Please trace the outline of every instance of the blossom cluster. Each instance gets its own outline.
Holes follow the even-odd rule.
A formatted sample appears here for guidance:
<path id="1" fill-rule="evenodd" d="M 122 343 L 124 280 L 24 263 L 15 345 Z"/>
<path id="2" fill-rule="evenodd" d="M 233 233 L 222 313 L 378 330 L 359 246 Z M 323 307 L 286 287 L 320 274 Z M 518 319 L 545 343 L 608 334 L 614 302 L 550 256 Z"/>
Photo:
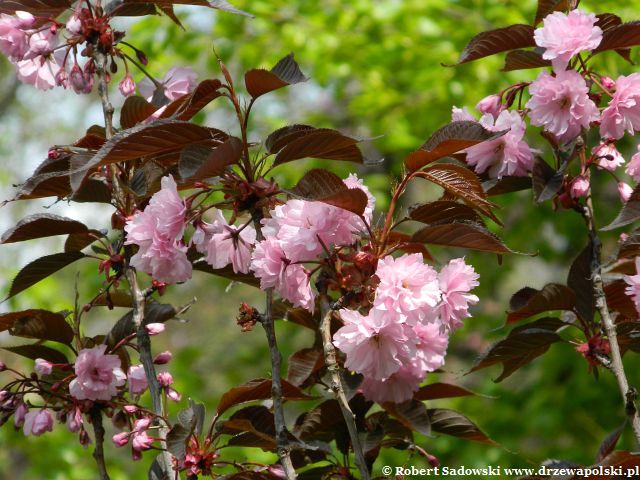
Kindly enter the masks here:
<path id="1" fill-rule="evenodd" d="M 461 258 L 453 259 L 438 272 L 423 261 L 422 254 L 416 253 L 397 257 L 387 256 L 379 261 L 376 272 L 379 281 L 373 306 L 365 316 L 356 310 L 342 309 L 340 315 L 345 325 L 334 334 L 334 344 L 346 354 L 345 366 L 349 369 L 364 375 L 363 393 L 368 399 L 379 402 L 402 402 L 410 399 L 428 372 L 432 372 L 443 365 L 450 333 L 461 326 L 463 319 L 470 316 L 468 307 L 478 302 L 478 297 L 469 292 L 478 285 L 478 274 Z"/>

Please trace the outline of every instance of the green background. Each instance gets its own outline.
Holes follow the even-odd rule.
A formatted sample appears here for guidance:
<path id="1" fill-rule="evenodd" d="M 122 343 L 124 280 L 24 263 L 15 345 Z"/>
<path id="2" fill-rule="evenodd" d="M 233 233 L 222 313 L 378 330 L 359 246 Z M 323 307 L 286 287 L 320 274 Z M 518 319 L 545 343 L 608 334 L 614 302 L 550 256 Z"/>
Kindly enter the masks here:
<path id="1" fill-rule="evenodd" d="M 478 100 L 517 81 L 535 79 L 536 71 L 501 73 L 502 55 L 452 69 L 440 64 L 454 63 L 469 38 L 483 30 L 533 21 L 535 1 L 461 0 L 359 0 L 345 1 L 237 0 L 233 4 L 256 15 L 252 19 L 195 7 L 176 9 L 187 30 L 182 31 L 166 17 L 122 20 L 129 42 L 144 50 L 150 60 L 149 71 L 160 78 L 173 66 L 191 65 L 204 79 L 220 76 L 212 48 L 217 51 L 241 86 L 243 72 L 253 67 L 269 67 L 291 51 L 311 81 L 261 100 L 254 109 L 250 138 L 257 141 L 284 124 L 299 123 L 335 128 L 363 137 L 379 137 L 363 146 L 369 160 L 385 159 L 381 165 L 358 167 L 334 163 L 327 166 L 342 175 L 353 170 L 364 176 L 377 198 L 380 213 L 386 209 L 390 179 L 399 174 L 403 158 L 450 119 L 451 105 L 473 107 Z M 587 243 L 583 223 L 572 211 L 553 212 L 549 203 L 535 208 L 529 191 L 499 198 L 504 229 L 496 229 L 512 249 L 537 255 L 505 257 L 501 267 L 493 255 L 435 249 L 436 259 L 442 263 L 463 254 L 481 275 L 478 305 L 463 329 L 453 334 L 444 374 L 427 379 L 458 383 L 480 394 L 476 397 L 432 402 L 430 406 L 456 408 L 477 423 L 499 446 L 493 447 L 443 436 L 422 437 L 418 443 L 447 466 L 535 466 L 549 457 L 591 464 L 602 439 L 622 423 L 624 415 L 615 380 L 604 371 L 598 381 L 587 373 L 587 362 L 568 344 L 553 345 L 548 353 L 498 385 L 491 381 L 499 375 L 498 367 L 465 375 L 479 354 L 509 331 L 503 327 L 509 296 L 524 285 L 539 288 L 549 281 L 564 282 L 572 260 Z M 171 322 L 166 333 L 154 339 L 155 352 L 170 348 L 175 358 L 169 366 L 180 392 L 205 403 L 212 411 L 222 393 L 234 385 L 269 375 L 268 355 L 262 329 L 242 334 L 234 321 L 240 300 L 262 306 L 262 300 L 250 288 L 236 284 L 227 291 L 228 283 L 197 273 L 192 283 L 171 288 L 163 300 L 182 305 L 194 297 L 199 300 L 185 316 L 187 323 Z M 45 154 L 48 145 L 70 143 L 101 116 L 94 97 L 76 97 L 70 92 L 41 93 L 22 85 L 0 110 L 3 199 L 12 195 L 10 184 L 22 181 Z M 0 479 L 88 479 L 96 476 L 92 458 L 62 426 L 39 438 L 27 438 L 7 425 L 0 430 Z M 74 271 L 72 267 L 2 305 L 2 311 L 30 308 L 64 309 L 72 308 Z M 3 293 L 11 277 L 32 258 L 62 249 L 61 239 L 0 248 Z M 112 479 L 143 478 L 152 454 L 133 464 L 126 449 L 116 450 L 111 443 L 106 447 Z M 609 223 L 620 206 L 614 182 L 601 173 L 594 178 L 600 224 Z M 310 332 L 280 321 L 277 329 L 284 356 L 312 344 Z M 640 18 L 640 1 L 583 2 L 585 9 L 614 12 L 627 21 Z M 232 112 L 219 101 L 207 107 L 200 121 L 236 133 Z M 95 334 L 105 331 L 123 312 L 96 309 L 89 314 L 89 329 Z M 597 65 L 613 77 L 636 70 L 612 52 L 599 57 Z M 376 464 L 374 474 L 384 465 L 426 465 L 420 457 L 408 458 L 407 452 L 385 451 Z M 85 302 L 100 285 L 93 264 L 87 261 L 81 271 L 80 293 Z M 13 202 L 0 211 L 4 228 L 40 208 Z M 108 228 L 108 219 L 81 207 L 54 206 L 91 222 L 91 227 Z M 287 186 L 317 162 L 305 161 L 280 169 L 278 179 Z M 436 192 L 415 184 L 405 204 L 436 198 Z M 637 358 L 628 355 L 625 360 L 631 383 L 640 386 Z M 270 457 L 257 449 L 236 450 L 238 458 L 262 461 Z M 0 64 L 4 92 L 11 90 L 13 74 L 7 61 Z M 309 405 L 286 404 L 290 423 Z M 28 371 L 32 366 L 9 354 L 0 354 L 0 358 Z M 617 232 L 605 236 L 605 255 L 614 251 Z M 627 160 L 636 147 L 628 138 L 619 145 Z M 544 148 L 535 130 L 528 135 L 532 144 Z M 631 449 L 631 439 L 627 432 L 620 445 Z M 17 339 L 4 336 L 3 344 L 15 344 Z M 114 92 L 114 103 L 122 103 L 118 93 Z"/>

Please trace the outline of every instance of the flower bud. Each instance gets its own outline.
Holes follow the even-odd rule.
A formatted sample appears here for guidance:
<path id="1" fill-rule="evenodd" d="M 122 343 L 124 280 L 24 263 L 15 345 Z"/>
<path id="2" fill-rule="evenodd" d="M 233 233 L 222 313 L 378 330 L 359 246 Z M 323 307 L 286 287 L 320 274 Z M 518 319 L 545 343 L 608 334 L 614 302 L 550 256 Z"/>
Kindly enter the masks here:
<path id="1" fill-rule="evenodd" d="M 91 439 L 86 430 L 82 429 L 80 432 L 79 437 L 79 441 L 82 446 L 86 448 L 91 442 Z"/>
<path id="2" fill-rule="evenodd" d="M 125 445 L 129 442 L 130 433 L 128 432 L 122 432 L 117 434 L 116 434 L 112 437 L 112 441 L 115 445 L 117 447 L 121 447 Z"/>
<path id="3" fill-rule="evenodd" d="M 112 416 L 112 423 L 116 428 L 121 429 L 122 429 L 128 426 L 128 418 L 125 412 L 123 411 L 119 411 Z"/>
<path id="4" fill-rule="evenodd" d="M 131 414 L 135 413 L 138 409 L 138 407 L 134 405 L 126 405 L 122 407 L 124 408 L 123 409 L 126 413 Z"/>
<path id="5" fill-rule="evenodd" d="M 614 90 L 616 85 L 614 80 L 609 77 L 605 76 L 602 76 L 600 80 L 601 80 L 601 84 L 607 89 L 610 90 Z"/>
<path id="6" fill-rule="evenodd" d="M 45 360 L 41 358 L 37 358 L 35 361 L 35 371 L 41 376 L 49 375 L 52 373 L 53 365 L 52 363 Z"/>
<path id="7" fill-rule="evenodd" d="M 66 421 L 66 425 L 70 432 L 78 432 L 82 428 L 83 422 L 82 414 L 79 408 L 74 408 L 68 415 Z"/>
<path id="8" fill-rule="evenodd" d="M 6 370 L 7 368 L 5 363 L 1 361 L 0 362 L 0 372 L 2 372 Z"/>
<path id="9" fill-rule="evenodd" d="M 165 329 L 165 325 L 161 323 L 150 323 L 145 325 L 145 329 L 147 333 L 151 336 L 153 336 L 163 332 Z"/>
<path id="10" fill-rule="evenodd" d="M 37 411 L 32 410 L 26 413 L 23 427 L 23 431 L 25 435 L 31 434 L 37 436 L 39 436 L 46 432 L 51 432 L 53 429 L 53 418 L 49 409 L 45 408 Z"/>
<path id="11" fill-rule="evenodd" d="M 75 14 L 67 21 L 66 28 L 69 33 L 73 35 L 80 35 L 82 32 L 82 22 L 79 17 Z"/>
<path id="12" fill-rule="evenodd" d="M 168 364 L 172 358 L 172 353 L 169 351 L 164 351 L 156 356 L 153 361 L 153 363 L 157 365 L 161 365 Z"/>
<path id="13" fill-rule="evenodd" d="M 179 402 L 182 398 L 181 394 L 174 389 L 170 387 L 169 386 L 166 390 L 167 396 L 170 400 L 177 402 Z"/>
<path id="14" fill-rule="evenodd" d="M 570 191 L 571 197 L 576 199 L 584 197 L 588 194 L 590 184 L 588 179 L 580 174 L 572 180 Z"/>
<path id="15" fill-rule="evenodd" d="M 15 411 L 14 418 L 14 425 L 16 429 L 20 428 L 24 425 L 25 417 L 28 412 L 28 408 L 24 402 L 21 402 L 18 406 Z"/>
<path id="16" fill-rule="evenodd" d="M 502 109 L 501 100 L 501 96 L 496 94 L 490 95 L 481 100 L 476 106 L 476 109 L 484 114 L 489 114 L 495 117 L 497 117 Z"/>
<path id="17" fill-rule="evenodd" d="M 136 86 L 132 76 L 128 73 L 121 81 L 119 84 L 119 89 L 121 94 L 125 97 L 132 95 L 135 93 Z"/>
<path id="18" fill-rule="evenodd" d="M 157 379 L 159 383 L 162 387 L 168 387 L 173 384 L 173 380 L 172 375 L 168 372 L 159 372 L 157 375 Z"/>
<path id="19" fill-rule="evenodd" d="M 624 182 L 619 182 L 618 185 L 618 191 L 620 198 L 623 203 L 627 202 L 631 196 L 633 192 L 633 188 L 631 186 Z"/>

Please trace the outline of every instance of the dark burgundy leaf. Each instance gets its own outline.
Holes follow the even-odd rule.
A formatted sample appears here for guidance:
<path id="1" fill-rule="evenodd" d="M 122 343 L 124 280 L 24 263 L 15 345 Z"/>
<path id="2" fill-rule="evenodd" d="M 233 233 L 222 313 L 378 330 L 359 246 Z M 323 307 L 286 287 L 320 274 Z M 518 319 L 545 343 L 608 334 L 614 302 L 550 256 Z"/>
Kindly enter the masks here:
<path id="1" fill-rule="evenodd" d="M 2 349 L 16 354 L 33 360 L 41 358 L 55 364 L 67 364 L 68 360 L 66 356 L 58 350 L 39 344 L 34 344 L 30 345 L 25 345 L 10 347 L 2 347 Z"/>
<path id="2" fill-rule="evenodd" d="M 166 445 L 169 452 L 178 459 L 183 459 L 186 453 L 187 442 L 193 433 L 193 430 L 180 424 L 175 424 L 166 435 Z"/>
<path id="3" fill-rule="evenodd" d="M 304 441 L 317 441 L 330 442 L 335 439 L 337 434 L 346 433 L 346 429 L 339 404 L 336 400 L 331 399 L 325 401 L 313 409 L 302 414 L 296 420 L 293 433 Z"/>
<path id="4" fill-rule="evenodd" d="M 284 163 L 304 158 L 315 158 L 348 161 L 362 163 L 364 157 L 356 145 L 361 140 L 350 137 L 335 130 L 314 128 L 313 130 L 300 130 L 280 138 L 271 146 L 282 145 L 275 155 L 274 166 Z"/>
<path id="5" fill-rule="evenodd" d="M 0 239 L 0 243 L 5 244 L 46 237 L 67 234 L 81 234 L 89 231 L 88 227 L 79 221 L 51 214 L 35 214 L 27 217 L 19 221 L 16 226 L 6 231 Z"/>
<path id="6" fill-rule="evenodd" d="M 179 168 L 182 184 L 185 180 L 198 181 L 222 175 L 230 165 L 236 164 L 241 158 L 243 145 L 241 140 L 235 137 L 230 137 L 222 143 L 213 147 L 201 145 L 190 145 L 183 150 L 180 157 Z"/>
<path id="7" fill-rule="evenodd" d="M 418 231 L 413 235 L 412 240 L 416 242 L 423 242 L 427 244 L 466 248 L 476 250 L 501 254 L 514 252 L 507 247 L 502 240 L 481 225 L 471 223 L 455 222 L 453 223 L 428 226 Z"/>
<path id="8" fill-rule="evenodd" d="M 78 251 L 82 250 L 96 241 L 96 237 L 103 237 L 104 235 L 100 232 L 96 230 L 89 230 L 88 232 L 82 233 L 70 234 L 67 238 L 65 242 L 64 249 L 65 252 Z"/>
<path id="9" fill-rule="evenodd" d="M 596 462 L 600 462 L 604 460 L 607 456 L 611 454 L 614 450 L 626 425 L 626 422 L 609 434 L 607 436 L 600 445 L 596 459 Z"/>
<path id="10" fill-rule="evenodd" d="M 606 231 L 621 227 L 629 224 L 639 219 L 640 219 L 640 185 L 637 185 L 634 189 L 628 201 L 623 206 L 617 217 L 608 225 L 600 229 Z"/>
<path id="11" fill-rule="evenodd" d="M 204 404 L 200 403 L 196 403 L 191 399 L 189 399 L 190 406 L 186 409 L 182 410 L 178 413 L 178 420 L 181 425 L 190 429 L 198 435 L 202 433 L 204 424 L 206 409 Z"/>
<path id="12" fill-rule="evenodd" d="M 637 312 L 632 298 L 626 294 L 626 289 L 628 285 L 624 280 L 617 280 L 610 283 L 606 284 L 604 288 L 607 306 L 610 309 L 618 312 L 625 317 L 633 319 L 637 318 Z"/>
<path id="13" fill-rule="evenodd" d="M 17 11 L 26 11 L 40 17 L 56 17 L 71 6 L 73 2 L 69 0 L 0 0 L 0 13 L 10 14 L 12 15 Z"/>
<path id="14" fill-rule="evenodd" d="M 591 267 L 593 256 L 593 250 L 591 242 L 578 256 L 571 265 L 567 281 L 567 286 L 575 292 L 576 298 L 575 310 L 586 321 L 590 322 L 594 319 L 595 303 L 595 298 Z"/>
<path id="15" fill-rule="evenodd" d="M 597 464 L 597 465 L 618 467 L 624 472 L 635 472 L 638 466 L 640 468 L 640 455 L 631 452 L 623 451 L 614 451 Z"/>
<path id="16" fill-rule="evenodd" d="M 232 407 L 239 404 L 259 400 L 265 400 L 271 398 L 271 391 L 272 387 L 270 379 L 256 379 L 249 382 L 231 389 L 222 396 L 217 408 L 217 415 L 219 416 L 227 410 Z M 312 398 L 304 393 L 297 387 L 285 380 L 282 380 L 282 391 L 284 399 L 295 400 L 308 400 Z"/>
<path id="17" fill-rule="evenodd" d="M 413 399 L 422 401 L 427 400 L 433 400 L 438 399 L 471 396 L 475 396 L 476 394 L 462 387 L 446 383 L 435 383 L 423 386 L 414 394 Z"/>
<path id="18" fill-rule="evenodd" d="M 499 382 L 503 380 L 520 368 L 529 363 L 537 357 L 545 353 L 552 344 L 563 341 L 561 337 L 554 331 L 547 328 L 540 328 L 542 324 L 538 324 L 531 328 L 515 329 L 504 339 L 492 345 L 476 362 L 474 366 L 469 373 L 497 364 L 502 364 L 503 370 L 501 374 L 494 382 Z"/>
<path id="19" fill-rule="evenodd" d="M 292 190 L 292 193 L 307 200 L 323 202 L 352 212 L 362 216 L 364 212 L 368 202 L 367 196 L 361 188 L 348 188 L 341 178 L 334 174 L 324 169 L 313 169 L 304 175 Z"/>
<path id="20" fill-rule="evenodd" d="M 485 129 L 480 123 L 472 121 L 454 121 L 438 129 L 419 149 L 408 156 L 405 160 L 405 166 L 411 171 L 417 170 L 434 161 L 451 155 L 479 143 L 497 138 L 507 132 L 496 132 Z"/>
<path id="21" fill-rule="evenodd" d="M 538 0 L 538 5 L 534 22 L 534 26 L 539 24 L 548 15 L 556 11 L 566 11 L 569 7 L 569 0 Z"/>
<path id="22" fill-rule="evenodd" d="M 499 179 L 493 179 L 483 182 L 482 186 L 488 196 L 496 196 L 529 189 L 532 189 L 532 182 L 531 177 L 525 176 L 521 177 L 517 176 L 506 176 Z"/>
<path id="23" fill-rule="evenodd" d="M 519 331 L 522 331 L 535 328 L 540 329 L 551 331 L 559 331 L 561 328 L 571 324 L 556 317 L 543 317 L 528 323 L 514 327 L 511 333 L 515 333 Z"/>
<path id="24" fill-rule="evenodd" d="M 618 15 L 610 13 L 602 13 L 597 15 L 597 20 L 595 25 L 599 27 L 604 31 L 605 31 L 622 24 L 623 23 L 621 19 Z"/>
<path id="25" fill-rule="evenodd" d="M 92 158 L 84 163 L 71 161 L 71 187 L 76 191 L 90 170 L 99 166 L 147 157 L 152 157 L 177 152 L 192 144 L 202 144 L 215 145 L 225 141 L 228 137 L 225 133 L 218 130 L 204 127 L 187 122 L 171 120 L 159 120 L 151 124 L 142 124 L 118 133 L 108 141 L 104 145 Z"/>
<path id="26" fill-rule="evenodd" d="M 295 308 L 283 300 L 275 300 L 273 303 L 273 315 L 275 319 L 285 319 L 288 321 L 312 330 L 315 331 L 317 328 L 317 323 L 312 314 L 303 308 Z"/>
<path id="27" fill-rule="evenodd" d="M 486 444 L 491 445 L 497 445 L 494 441 L 488 438 L 486 434 L 481 431 L 473 422 L 463 415 L 453 410 L 445 409 L 430 409 L 427 411 L 431 424 L 431 429 L 436 432 Z"/>
<path id="28" fill-rule="evenodd" d="M 639 45 L 640 45 L 640 21 L 634 21 L 610 27 L 604 31 L 602 40 L 599 46 L 594 50 L 594 54 L 609 50 L 616 50 L 625 49 Z"/>
<path id="29" fill-rule="evenodd" d="M 541 54 L 536 51 L 524 50 L 516 50 L 508 53 L 505 58 L 505 63 L 501 71 L 505 72 L 551 66 L 551 61 L 543 59 Z"/>
<path id="30" fill-rule="evenodd" d="M 536 157 L 532 172 L 532 183 L 536 202 L 540 203 L 549 199 L 556 195 L 562 186 L 564 175 L 564 171 L 566 167 L 556 171 L 551 167 L 540 157 Z"/>
<path id="31" fill-rule="evenodd" d="M 265 141 L 265 146 L 268 152 L 272 154 L 278 153 L 282 148 L 294 139 L 301 137 L 316 130 L 316 127 L 310 126 L 308 125 L 297 124 L 283 127 L 271 133 Z"/>
<path id="32" fill-rule="evenodd" d="M 547 311 L 564 310 L 570 311 L 576 306 L 576 295 L 572 289 L 560 284 L 551 283 L 544 286 L 542 290 L 538 290 L 526 287 L 515 293 L 510 302 L 510 307 L 507 318 L 507 323 L 513 323 Z"/>
<path id="33" fill-rule="evenodd" d="M 483 32 L 473 37 L 463 51 L 456 65 L 462 64 L 499 53 L 522 48 L 536 46 L 533 35 L 534 29 L 531 25 L 518 24 L 507 27 Z"/>
<path id="34" fill-rule="evenodd" d="M 151 464 L 149 468 L 147 476 L 147 480 L 171 480 L 171 472 L 166 471 L 163 460 L 162 455 L 157 455 Z"/>
<path id="35" fill-rule="evenodd" d="M 44 279 L 68 265 L 87 256 L 80 252 L 76 251 L 72 252 L 66 252 L 54 254 L 42 257 L 26 265 L 16 276 L 13 281 L 8 296 L 2 301 L 5 301 Z"/>
<path id="36" fill-rule="evenodd" d="M 324 358 L 322 350 L 314 348 L 306 348 L 296 352 L 289 357 L 288 364 L 287 380 L 294 386 L 302 386 L 312 374 L 321 369 L 324 364 Z"/>
<path id="37" fill-rule="evenodd" d="M 409 217 L 413 220 L 432 225 L 444 223 L 450 223 L 461 220 L 475 222 L 473 223 L 483 224 L 482 218 L 470 207 L 466 205 L 451 201 L 436 201 L 410 208 L 409 213 Z"/>
<path id="38" fill-rule="evenodd" d="M 69 197 L 72 201 L 80 203 L 103 203 L 110 204 L 112 200 L 112 193 L 110 189 L 104 181 L 92 178 L 88 178 L 82 183 L 80 187 L 73 195 Z"/>
<path id="39" fill-rule="evenodd" d="M 162 12 L 164 14 L 168 17 L 179 27 L 183 30 L 185 30 L 185 29 L 182 23 L 176 15 L 174 10 L 172 6 L 165 6 L 163 5 L 158 7 Z"/>
<path id="40" fill-rule="evenodd" d="M 428 436 L 431 436 L 431 423 L 426 406 L 421 401 L 415 400 L 412 400 L 399 404 L 388 402 L 383 404 L 383 408 L 392 415 L 406 427 Z"/>
<path id="41" fill-rule="evenodd" d="M 256 447 L 260 448 L 266 451 L 273 451 L 276 449 L 275 428 L 273 415 L 265 406 L 250 406 L 237 411 L 227 420 L 222 423 L 220 429 L 220 433 L 236 435 L 226 443 L 230 445 Z"/>
<path id="42" fill-rule="evenodd" d="M 220 91 L 222 84 L 219 79 L 209 79 L 202 82 L 191 92 L 180 97 L 167 105 L 163 112 L 160 114 L 160 118 L 170 118 L 185 121 L 189 120 L 199 112 L 212 101 L 222 95 Z"/>
<path id="43" fill-rule="evenodd" d="M 105 6 L 105 14 L 111 16 L 135 16 L 158 15 L 157 7 L 152 3 L 127 3 L 127 0 L 112 0 L 107 4 Z M 146 1 L 151 2 L 151 0 Z"/>
<path id="44" fill-rule="evenodd" d="M 154 4 L 161 8 L 176 5 L 190 5 L 203 6 L 249 17 L 252 17 L 252 15 L 236 8 L 229 2 L 225 0 L 113 0 L 108 6 L 111 13 L 119 13 L 121 8 L 125 8 L 130 5 L 141 4 Z"/>
<path id="45" fill-rule="evenodd" d="M 13 320 L 13 324 L 9 326 L 9 332 L 11 335 L 42 340 L 49 340 L 58 342 L 69 345 L 73 339 L 73 331 L 67 322 L 63 313 L 55 313 L 44 310 L 25 310 L 27 311 L 16 312 L 0 315 L 0 328 L 8 323 L 9 318 Z"/>
<path id="46" fill-rule="evenodd" d="M 245 75 L 245 85 L 250 95 L 255 98 L 275 90 L 291 85 L 307 81 L 308 79 L 301 71 L 298 65 L 295 61 L 293 53 L 281 59 L 270 71 L 262 69 L 253 69 L 248 71 Z"/>
<path id="47" fill-rule="evenodd" d="M 635 320 L 631 321 L 623 321 L 616 324 L 617 338 L 622 354 L 629 350 L 633 351 L 637 353 L 640 352 L 640 321 Z"/>
<path id="48" fill-rule="evenodd" d="M 123 129 L 131 128 L 150 117 L 150 116 L 158 109 L 143 98 L 139 96 L 130 96 L 125 101 L 121 111 L 120 124 Z"/>

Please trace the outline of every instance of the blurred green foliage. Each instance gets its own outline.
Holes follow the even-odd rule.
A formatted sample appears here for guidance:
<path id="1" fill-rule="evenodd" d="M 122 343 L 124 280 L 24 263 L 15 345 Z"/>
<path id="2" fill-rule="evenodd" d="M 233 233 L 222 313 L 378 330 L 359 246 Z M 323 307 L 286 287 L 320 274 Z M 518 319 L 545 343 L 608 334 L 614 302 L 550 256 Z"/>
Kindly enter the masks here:
<path id="1" fill-rule="evenodd" d="M 502 55 L 456 68 L 444 68 L 441 63 L 454 63 L 468 40 L 480 31 L 516 23 L 532 22 L 536 1 L 466 0 L 354 0 L 347 2 L 335 0 L 235 0 L 235 5 L 256 15 L 254 20 L 198 8 L 177 8 L 178 15 L 188 30 L 182 31 L 165 17 L 127 20 L 129 41 L 146 52 L 151 61 L 148 70 L 160 78 L 174 65 L 191 65 L 204 77 L 220 76 L 213 47 L 241 84 L 242 72 L 255 67 L 271 67 L 278 59 L 292 51 L 311 81 L 260 101 L 254 110 L 251 139 L 258 139 L 286 123 L 305 123 L 341 129 L 365 137 L 382 136 L 364 146 L 370 160 L 386 159 L 382 165 L 361 167 L 384 212 L 391 177 L 399 172 L 405 155 L 420 145 L 436 129 L 449 121 L 452 105 L 473 107 L 478 100 L 516 81 L 535 78 L 536 71 L 501 74 Z M 499 198 L 504 229 L 497 229 L 513 249 L 537 256 L 509 256 L 499 265 L 495 256 L 435 249 L 438 261 L 465 254 L 481 275 L 480 303 L 463 329 L 452 337 L 448 362 L 439 379 L 464 385 L 482 396 L 434 402 L 433 406 L 458 409 L 477 423 L 500 446 L 490 447 L 449 437 L 421 438 L 420 444 L 447 466 L 533 466 L 550 457 L 590 464 L 604 436 L 623 422 L 623 411 L 614 379 L 603 371 L 598 381 L 587 373 L 587 364 L 568 344 L 556 345 L 545 355 L 500 384 L 492 383 L 499 370 L 485 370 L 465 376 L 476 357 L 509 330 L 503 327 L 509 296 L 524 285 L 539 287 L 550 281 L 565 281 L 570 263 L 587 241 L 582 221 L 571 211 L 553 212 L 549 204 L 534 208 L 529 192 Z M 262 329 L 242 334 L 233 319 L 240 300 L 261 306 L 262 299 L 248 287 L 236 285 L 227 291 L 227 283 L 199 274 L 191 284 L 170 289 L 165 300 L 181 305 L 196 295 L 198 301 L 187 315 L 189 323 L 174 323 L 156 341 L 157 352 L 169 348 L 175 353 L 170 368 L 178 389 L 213 408 L 222 393 L 233 385 L 269 375 L 269 362 Z M 0 478 L 82 480 L 95 477 L 92 460 L 62 427 L 36 440 L 6 427 L 0 430 Z M 11 302 L 11 308 L 71 308 L 73 304 L 73 274 L 67 273 L 46 281 Z M 151 454 L 138 463 L 129 462 L 127 451 L 106 446 L 113 480 L 144 477 Z M 596 177 L 597 205 L 602 224 L 614 217 L 619 204 L 614 184 L 603 174 Z M 312 343 L 310 332 L 282 322 L 278 326 L 279 339 L 285 356 Z M 640 0 L 583 2 L 585 9 L 615 12 L 627 21 L 640 15 Z M 424 465 L 424 460 L 393 450 L 382 454 L 373 473 L 378 474 L 382 465 Z M 233 130 L 233 117 L 219 101 L 207 108 L 207 123 Z M 612 76 L 636 69 L 611 52 L 598 59 L 599 65 Z M 94 311 L 89 316 L 90 331 L 98 334 L 125 312 Z M 300 176 L 314 161 L 282 168 L 277 175 L 285 184 Z M 631 384 L 640 385 L 637 358 L 626 357 Z M 409 194 L 411 201 L 422 201 L 435 194 L 416 184 Z M 80 283 L 81 299 L 89 299 L 100 280 L 94 279 Z M 245 449 L 234 453 L 255 461 L 270 457 L 261 451 Z M 286 404 L 290 422 L 308 405 Z M 96 278 L 93 263 L 80 272 L 82 280 Z M 605 239 L 605 249 L 610 252 L 616 241 L 615 233 Z M 11 152 L 11 139 L 2 139 L 2 152 Z M 334 164 L 330 167 L 343 174 L 353 167 Z M 633 439 L 625 435 L 620 446 L 630 447 Z M 18 267 L 13 264 L 2 276 L 14 274 Z M 628 158 L 634 146 L 629 142 L 624 151 Z M 532 142 L 541 144 L 531 132 Z"/>

